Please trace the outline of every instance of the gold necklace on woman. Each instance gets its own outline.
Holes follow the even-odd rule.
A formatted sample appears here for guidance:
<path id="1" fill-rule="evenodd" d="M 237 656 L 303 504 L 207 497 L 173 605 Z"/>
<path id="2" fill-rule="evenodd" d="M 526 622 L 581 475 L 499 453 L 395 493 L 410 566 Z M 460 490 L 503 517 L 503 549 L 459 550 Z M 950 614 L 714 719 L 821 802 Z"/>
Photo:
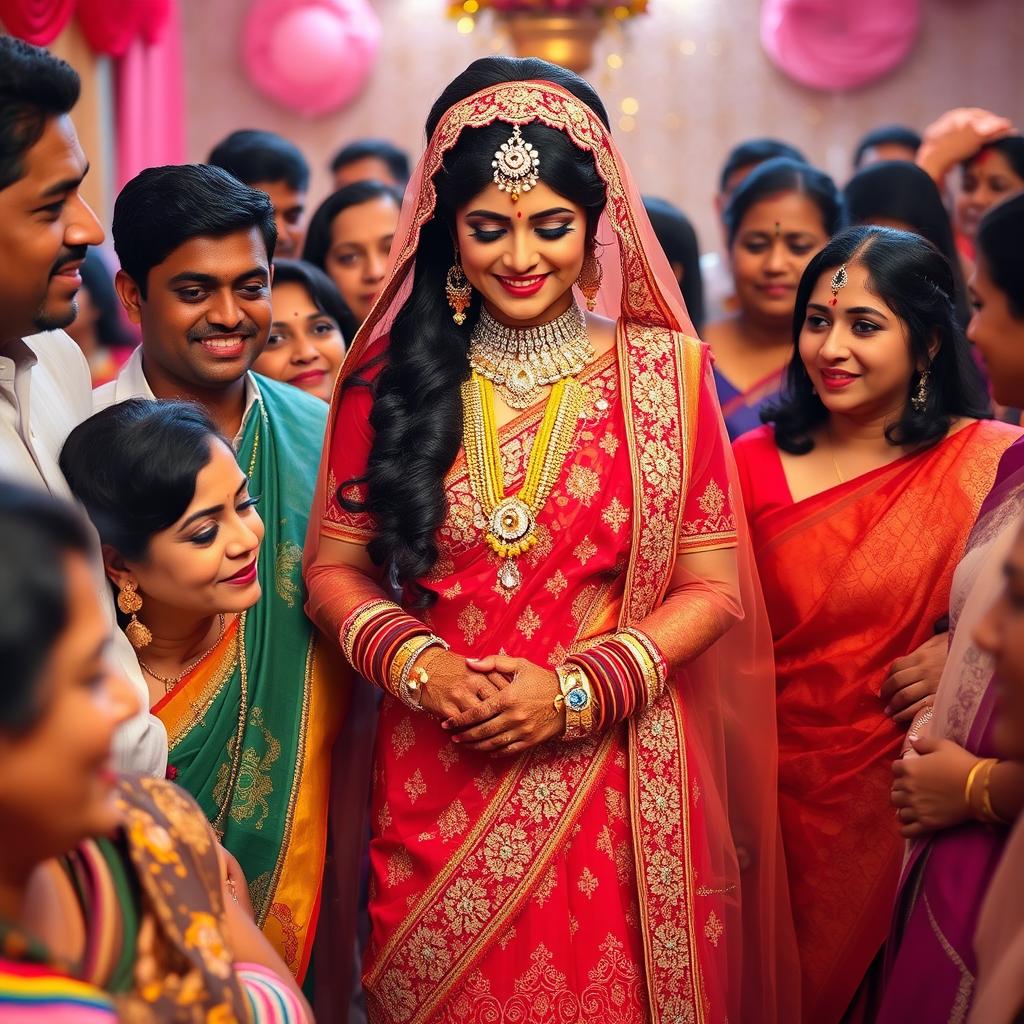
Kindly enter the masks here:
<path id="1" fill-rule="evenodd" d="M 487 520 L 485 541 L 502 559 L 498 574 L 498 584 L 510 594 L 521 585 L 522 577 L 516 559 L 537 544 L 537 517 L 559 477 L 584 403 L 584 388 L 571 376 L 554 382 L 528 461 L 523 485 L 515 495 L 505 495 L 503 469 L 494 411 L 493 384 L 475 369 L 462 387 L 464 441 L 470 484 L 476 500 L 480 502 Z"/>
<path id="2" fill-rule="evenodd" d="M 595 356 L 588 336 L 585 315 L 574 300 L 563 314 L 546 324 L 523 328 L 507 326 L 498 322 L 483 307 L 471 336 L 469 350 L 470 364 L 473 370 L 494 384 L 506 405 L 520 411 L 539 401 L 543 387 L 581 372 Z"/>
<path id="3" fill-rule="evenodd" d="M 203 662 L 216 650 L 224 636 L 226 629 L 226 618 L 224 613 L 219 613 L 219 632 L 216 640 L 213 645 L 176 675 L 167 677 L 159 675 L 140 658 L 138 658 L 140 667 L 149 675 L 164 686 L 165 692 L 169 691 Z"/>

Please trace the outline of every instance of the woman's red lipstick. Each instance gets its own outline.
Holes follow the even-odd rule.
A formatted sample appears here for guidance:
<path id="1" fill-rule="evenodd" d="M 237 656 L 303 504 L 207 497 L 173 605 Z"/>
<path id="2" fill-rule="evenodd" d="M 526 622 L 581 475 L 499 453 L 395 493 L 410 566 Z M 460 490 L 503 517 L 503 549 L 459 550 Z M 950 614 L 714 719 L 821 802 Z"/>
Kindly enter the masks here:
<path id="1" fill-rule="evenodd" d="M 254 557 L 251 563 L 241 570 L 232 576 L 221 582 L 223 582 L 238 586 L 244 586 L 249 584 L 256 579 L 257 573 L 257 558 Z"/>
<path id="2" fill-rule="evenodd" d="M 495 275 L 498 281 L 509 294 L 519 298 L 528 298 L 536 294 L 544 287 L 548 274 L 519 277 L 506 277 Z"/>

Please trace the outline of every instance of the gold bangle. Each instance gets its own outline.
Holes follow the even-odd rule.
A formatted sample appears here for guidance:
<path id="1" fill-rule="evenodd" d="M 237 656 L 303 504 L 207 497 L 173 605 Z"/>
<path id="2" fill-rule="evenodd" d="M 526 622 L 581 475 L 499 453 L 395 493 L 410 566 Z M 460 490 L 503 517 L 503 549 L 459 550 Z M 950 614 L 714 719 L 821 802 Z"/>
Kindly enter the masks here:
<path id="1" fill-rule="evenodd" d="M 563 738 L 568 741 L 582 739 L 592 732 L 594 725 L 594 710 L 595 700 L 590 682 L 585 672 L 580 666 L 571 663 L 556 668 L 566 712 L 566 719 Z"/>
<path id="2" fill-rule="evenodd" d="M 663 655 L 649 636 L 641 630 L 635 627 L 627 627 L 619 633 L 624 633 L 635 638 L 644 648 L 652 663 L 657 677 L 658 691 L 655 696 L 659 695 L 667 680 L 668 672 L 668 666 Z"/>
<path id="3" fill-rule="evenodd" d="M 631 632 L 621 631 L 614 637 L 627 647 L 641 671 L 645 692 L 643 705 L 649 705 L 658 695 L 660 688 L 657 667 L 643 643 Z"/>
<path id="4" fill-rule="evenodd" d="M 992 806 L 990 791 L 990 781 L 993 769 L 999 762 L 994 758 L 988 760 L 988 766 L 983 779 L 982 802 L 982 811 L 983 819 L 989 823 L 1008 825 L 1012 823 L 999 815 Z"/>
<path id="5" fill-rule="evenodd" d="M 403 683 L 407 666 L 411 664 L 414 657 L 430 639 L 430 633 L 418 633 L 401 644 L 387 668 L 388 690 L 393 696 L 401 696 Z"/>
<path id="6" fill-rule="evenodd" d="M 401 609 L 396 603 L 386 599 L 372 599 L 356 609 L 349 617 L 347 626 L 342 627 L 342 648 L 346 658 L 351 665 L 354 645 L 359 633 L 371 619 L 385 609 Z"/>
<path id="7" fill-rule="evenodd" d="M 973 784 L 976 774 L 987 764 L 987 759 L 978 759 L 969 771 L 965 785 L 965 801 L 968 809 L 972 816 L 977 816 L 974 807 L 971 797 Z"/>
<path id="8" fill-rule="evenodd" d="M 399 680 L 400 687 L 399 696 L 406 703 L 417 710 L 421 710 L 422 698 L 422 689 L 429 681 L 429 675 L 425 669 L 415 666 L 415 662 L 429 649 L 436 646 L 449 650 L 448 645 L 439 637 L 435 635 L 418 638 L 421 642 L 412 653 L 406 662 Z"/>

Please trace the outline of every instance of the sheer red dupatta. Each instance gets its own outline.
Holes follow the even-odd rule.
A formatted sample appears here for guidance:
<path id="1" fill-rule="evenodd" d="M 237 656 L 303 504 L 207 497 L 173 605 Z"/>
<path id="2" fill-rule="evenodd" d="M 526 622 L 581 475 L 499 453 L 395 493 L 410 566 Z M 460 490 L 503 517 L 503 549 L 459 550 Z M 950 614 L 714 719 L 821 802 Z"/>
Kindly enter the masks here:
<path id="1" fill-rule="evenodd" d="M 660 700 L 630 723 L 630 762 L 637 876 L 644 927 L 648 996 L 654 1021 L 671 1020 L 683 972 L 667 970 L 657 935 L 690 936 L 705 923 L 693 919 L 692 892 L 700 886 L 724 895 L 730 906 L 722 939 L 729 951 L 728 1018 L 762 1022 L 796 1020 L 797 964 L 780 849 L 776 808 L 776 751 L 771 640 L 751 553 L 734 465 L 729 464 L 733 503 L 737 518 L 744 621 L 676 678 Z M 342 381 L 362 365 L 369 345 L 386 334 L 410 290 L 420 229 L 434 214 L 436 200 L 432 179 L 463 129 L 501 121 L 512 125 L 539 121 L 564 132 L 580 148 L 591 152 L 608 190 L 608 203 L 597 233 L 604 277 L 597 310 L 620 322 L 618 357 L 633 475 L 634 519 L 625 595 L 616 618 L 602 628 L 640 621 L 662 602 L 669 584 L 680 539 L 682 506 L 694 454 L 691 449 L 701 377 L 700 344 L 683 336 L 693 333 L 677 285 L 644 212 L 641 199 L 606 129 L 589 109 L 564 90 L 547 82 L 513 82 L 493 86 L 453 106 L 443 117 L 407 190 L 385 288 L 351 347 L 336 388 L 314 508 L 327 510 L 329 453 Z M 713 844 L 711 878 L 689 879 L 690 888 L 673 894 L 654 884 L 653 856 L 666 848 L 685 852 L 689 842 L 689 806 L 698 799 Z M 653 779 L 679 780 L 679 812 L 668 829 L 643 814 Z M 321 525 L 312 519 L 306 554 L 307 568 L 316 561 Z M 703 791 L 692 793 L 685 784 L 687 760 L 698 765 Z M 311 589 L 309 611 L 313 618 L 329 596 Z M 651 387 L 674 397 L 671 407 L 648 400 Z M 706 1019 L 697 1000 L 698 1020 Z"/>

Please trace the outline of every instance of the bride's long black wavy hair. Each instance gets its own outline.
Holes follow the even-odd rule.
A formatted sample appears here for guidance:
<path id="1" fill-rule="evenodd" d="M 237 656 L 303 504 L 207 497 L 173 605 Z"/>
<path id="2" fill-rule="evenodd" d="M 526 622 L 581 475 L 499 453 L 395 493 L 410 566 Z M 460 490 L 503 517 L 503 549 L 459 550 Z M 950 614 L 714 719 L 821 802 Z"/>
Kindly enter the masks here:
<path id="1" fill-rule="evenodd" d="M 416 606 L 428 606 L 437 595 L 417 581 L 429 573 L 439 558 L 435 536 L 447 513 L 443 482 L 460 448 L 462 433 L 461 385 L 469 373 L 468 342 L 480 308 L 480 297 L 475 291 L 464 326 L 455 326 L 445 293 L 446 276 L 456 256 L 453 243 L 455 212 L 491 183 L 493 154 L 510 134 L 511 126 L 499 121 L 483 129 L 465 129 L 436 174 L 437 213 L 422 229 L 414 263 L 412 291 L 393 323 L 383 367 L 372 385 L 366 383 L 367 366 L 348 379 L 345 386 L 373 386 L 375 397 L 369 421 L 375 433 L 365 479 L 343 482 L 337 498 L 345 509 L 372 513 L 377 533 L 367 547 L 372 560 L 386 570 L 391 585 L 403 589 L 406 599 Z M 576 147 L 564 133 L 538 123 L 522 127 L 523 137 L 541 153 L 539 176 L 550 188 L 587 211 L 587 242 L 592 242 L 606 199 L 606 190 L 591 154 Z M 476 60 L 445 89 L 432 108 L 425 126 L 428 141 L 448 108 L 484 88 L 507 81 L 547 80 L 571 92 L 608 124 L 606 109 L 592 88 L 580 76 L 542 60 L 494 57 Z M 342 493 L 355 482 L 367 484 L 366 503 L 354 502 Z"/>

